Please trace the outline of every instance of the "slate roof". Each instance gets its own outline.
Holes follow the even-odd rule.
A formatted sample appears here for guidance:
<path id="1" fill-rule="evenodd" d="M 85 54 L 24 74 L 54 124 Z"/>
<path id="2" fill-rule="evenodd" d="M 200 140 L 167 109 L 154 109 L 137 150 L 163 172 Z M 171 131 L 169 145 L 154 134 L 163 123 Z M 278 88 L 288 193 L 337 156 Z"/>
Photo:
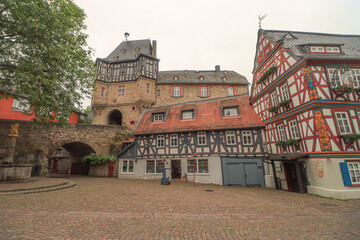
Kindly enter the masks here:
<path id="1" fill-rule="evenodd" d="M 317 33 L 306 32 L 288 31 L 266 30 L 259 29 L 259 31 L 264 33 L 268 38 L 275 42 L 282 40 L 284 41 L 283 46 L 286 49 L 290 49 L 295 55 L 309 59 L 337 59 L 356 60 L 360 60 L 360 35 L 347 35 L 339 34 Z M 343 54 L 329 54 L 309 53 L 309 45 L 324 45 L 322 46 L 331 45 L 333 46 L 340 45 Z"/>
<path id="2" fill-rule="evenodd" d="M 143 40 L 123 41 L 118 47 L 105 58 L 98 58 L 98 60 L 102 60 L 108 62 L 116 62 L 127 61 L 136 60 L 139 54 L 140 55 L 141 54 L 154 58 L 154 56 L 152 56 L 152 47 L 151 43 L 149 39 L 145 39 Z"/>
<path id="3" fill-rule="evenodd" d="M 168 83 L 172 84 L 194 83 L 199 84 L 203 83 L 208 84 L 235 84 L 233 85 L 240 84 L 244 84 L 248 85 L 249 83 L 245 77 L 241 75 L 234 71 L 206 71 L 184 70 L 179 71 L 159 71 L 159 78 L 157 82 L 159 84 L 164 83 L 168 84 Z M 200 76 L 204 76 L 204 80 L 200 80 Z M 176 75 L 178 78 L 176 81 L 174 78 Z M 225 82 L 223 79 L 224 75 L 226 78 Z"/>
<path id="4" fill-rule="evenodd" d="M 180 104 L 171 106 L 168 106 L 167 115 L 164 122 L 152 122 L 152 114 L 159 111 L 156 109 L 149 109 L 145 110 L 139 121 L 137 126 L 133 132 L 134 135 L 180 132 L 210 130 L 231 129 L 261 127 L 266 126 L 260 120 L 254 110 L 249 104 L 249 95 L 243 95 L 241 96 L 224 98 L 222 99 L 210 100 L 190 103 L 196 105 L 195 118 L 193 119 L 181 119 L 181 112 L 184 105 L 189 105 L 189 103 Z M 222 117 L 221 106 L 224 103 L 231 102 L 233 106 L 234 100 L 238 104 L 240 116 Z M 227 101 L 227 99 L 231 99 L 231 101 Z"/>

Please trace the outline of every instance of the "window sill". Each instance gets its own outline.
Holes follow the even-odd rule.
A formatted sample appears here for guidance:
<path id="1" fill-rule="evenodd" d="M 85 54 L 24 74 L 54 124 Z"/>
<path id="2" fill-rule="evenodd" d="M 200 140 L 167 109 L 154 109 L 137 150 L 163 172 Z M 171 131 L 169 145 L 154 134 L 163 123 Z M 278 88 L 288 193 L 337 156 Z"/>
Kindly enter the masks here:
<path id="1" fill-rule="evenodd" d="M 121 172 L 121 175 L 133 175 L 134 173 L 133 172 L 129 173 L 125 172 Z"/>
<path id="2" fill-rule="evenodd" d="M 209 176 L 212 174 L 208 173 L 196 173 L 195 172 L 195 176 Z M 192 173 L 187 173 L 187 176 L 193 176 L 194 174 Z"/>
<path id="3" fill-rule="evenodd" d="M 164 173 L 146 173 L 144 174 L 153 175 L 158 175 L 160 176 Z"/>

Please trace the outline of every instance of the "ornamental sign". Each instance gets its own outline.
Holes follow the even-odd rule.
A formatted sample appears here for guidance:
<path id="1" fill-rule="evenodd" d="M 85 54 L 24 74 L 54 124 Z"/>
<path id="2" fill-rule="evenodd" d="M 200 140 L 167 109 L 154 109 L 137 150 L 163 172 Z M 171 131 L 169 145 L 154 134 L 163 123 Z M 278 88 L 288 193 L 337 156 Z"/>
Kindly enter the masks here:
<path id="1" fill-rule="evenodd" d="M 342 66 L 334 70 L 332 75 L 331 84 L 334 89 L 340 85 L 345 85 L 349 87 L 353 87 L 353 81 L 354 77 L 350 69 L 345 65 Z"/>

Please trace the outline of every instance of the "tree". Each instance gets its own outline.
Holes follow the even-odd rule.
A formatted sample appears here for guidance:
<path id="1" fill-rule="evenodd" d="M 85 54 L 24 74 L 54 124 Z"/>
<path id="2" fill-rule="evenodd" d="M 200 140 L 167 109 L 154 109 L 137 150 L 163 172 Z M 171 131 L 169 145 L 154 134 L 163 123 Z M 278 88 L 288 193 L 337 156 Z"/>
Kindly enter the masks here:
<path id="1" fill-rule="evenodd" d="M 92 92 L 92 84 L 94 77 L 94 64 L 91 59 L 92 51 L 87 45 L 87 36 L 83 31 L 86 27 L 84 21 L 86 17 L 85 13 L 71 0 L 1 0 L 0 5 L 0 98 L 11 96 L 18 98 L 25 97 L 31 106 L 35 121 L 45 123 L 56 118 L 61 124 L 65 124 L 73 108 L 80 108 L 83 96 L 89 96 Z M 57 115 L 52 116 L 51 111 Z"/>

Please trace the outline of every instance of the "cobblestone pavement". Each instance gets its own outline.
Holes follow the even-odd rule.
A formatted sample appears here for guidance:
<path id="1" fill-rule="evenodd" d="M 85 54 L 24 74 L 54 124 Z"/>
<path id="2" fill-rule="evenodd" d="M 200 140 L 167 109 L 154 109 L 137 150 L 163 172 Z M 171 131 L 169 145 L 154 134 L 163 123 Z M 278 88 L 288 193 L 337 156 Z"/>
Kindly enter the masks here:
<path id="1" fill-rule="evenodd" d="M 160 180 L 132 180 L 82 177 L 71 176 L 69 180 L 76 182 L 76 186 L 68 189 L 51 192 L 22 195 L 16 195 L 0 197 L 0 239 L 360 239 L 360 200 L 343 201 L 333 200 L 305 194 L 298 194 L 264 188 L 233 187 L 199 184 L 194 188 L 191 183 L 173 182 L 168 186 L 160 185 Z"/>

